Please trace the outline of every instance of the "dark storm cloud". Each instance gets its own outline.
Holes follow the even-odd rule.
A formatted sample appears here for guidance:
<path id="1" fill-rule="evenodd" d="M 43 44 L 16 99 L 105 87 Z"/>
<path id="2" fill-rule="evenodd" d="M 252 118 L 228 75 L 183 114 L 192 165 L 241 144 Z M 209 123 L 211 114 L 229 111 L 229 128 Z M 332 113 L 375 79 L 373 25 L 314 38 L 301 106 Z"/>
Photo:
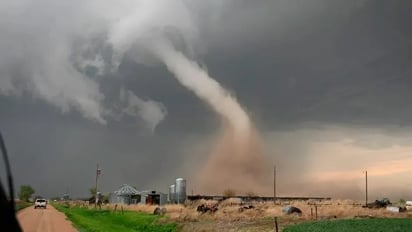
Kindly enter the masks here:
<path id="1" fill-rule="evenodd" d="M 192 148 L 183 145 L 195 143 L 200 137 L 199 133 L 175 129 L 173 133 L 158 133 L 152 135 L 143 129 L 139 129 L 134 120 L 124 120 L 104 127 L 98 124 L 93 124 L 75 115 L 62 116 L 60 112 L 39 102 L 26 102 L 22 100 L 15 102 L 2 100 L 2 104 L 14 104 L 18 103 L 19 107 L 10 108 L 2 117 L 2 131 L 6 138 L 17 184 L 29 183 L 33 185 L 40 195 L 54 196 L 62 194 L 67 189 L 75 196 L 87 196 L 87 189 L 93 186 L 95 166 L 98 162 L 103 170 L 102 181 L 102 190 L 107 191 L 113 190 L 123 183 L 132 183 L 140 188 L 154 188 L 150 184 L 154 180 L 164 178 L 169 171 L 181 175 L 186 174 L 179 170 L 179 164 L 184 162 L 185 156 Z M 168 185 L 163 186 L 155 186 L 165 191 Z M 174 177 L 170 177 L 166 182 L 172 181 Z"/>
<path id="2" fill-rule="evenodd" d="M 409 87 L 412 83 L 410 77 L 412 72 L 410 51 L 412 32 L 407 22 L 412 19 L 408 11 L 411 7 L 407 2 L 366 1 L 361 5 L 357 5 L 358 1 L 328 1 L 321 5 L 317 5 L 310 2 L 292 7 L 281 17 L 276 14 L 286 10 L 275 6 L 283 6 L 277 1 L 272 1 L 273 9 L 265 5 L 255 7 L 256 17 L 262 21 L 253 21 L 255 15 L 241 14 L 227 17 L 227 25 L 223 22 L 222 30 L 229 33 L 224 34 L 226 47 L 217 46 L 219 50 L 211 50 L 206 62 L 212 75 L 220 78 L 228 86 L 235 89 L 237 94 L 252 112 L 258 112 L 265 122 L 272 121 L 272 125 L 313 121 L 343 122 L 365 124 L 410 124 L 411 113 Z M 246 24 L 234 24 L 238 20 Z M 306 14 L 312 11 L 316 13 Z"/>
<path id="3" fill-rule="evenodd" d="M 206 66 L 210 74 L 236 95 L 263 131 L 299 129 L 308 125 L 336 124 L 380 128 L 390 134 L 412 126 L 411 92 L 412 56 L 412 30 L 408 24 L 412 21 L 411 10 L 412 4 L 407 1 L 328 1 L 324 0 L 308 1 L 269 1 L 235 1 L 210 5 L 202 1 L 189 4 L 198 21 L 200 39 L 194 42 L 194 56 Z M 32 183 L 40 194 L 57 195 L 69 189 L 74 196 L 86 196 L 88 188 L 93 185 L 95 163 L 99 162 L 103 168 L 102 185 L 104 191 L 110 191 L 127 182 L 145 188 L 153 187 L 166 189 L 173 176 L 187 175 L 192 166 L 196 167 L 204 157 L 211 141 L 210 136 L 219 125 L 219 120 L 208 107 L 176 82 L 163 66 L 157 64 L 145 66 L 126 57 L 120 65 L 118 72 L 92 78 L 93 82 L 99 83 L 99 91 L 94 91 L 92 97 L 103 93 L 109 102 L 117 100 L 120 88 L 125 87 L 143 99 L 152 99 L 166 105 L 168 114 L 152 136 L 144 127 L 144 122 L 127 117 L 119 121 L 110 120 L 106 126 L 86 120 L 76 110 L 65 114 L 37 98 L 32 101 L 30 93 L 19 96 L 0 96 L 0 124 L 8 142 L 17 184 Z M 286 141 L 295 140 L 290 145 L 279 148 L 295 153 L 285 162 L 289 167 L 297 159 L 305 160 L 305 151 L 309 146 L 305 140 L 306 136 L 286 136 Z M 103 62 L 109 62 L 111 53 L 110 48 L 96 46 L 102 55 Z M 356 143 L 366 147 L 377 148 L 369 139 L 360 136 Z M 50 48 L 37 39 L 38 48 L 46 51 Z M 21 54 L 37 54 L 30 49 L 26 53 L 23 46 Z M 9 34 L 10 44 L 15 35 L 18 39 L 20 34 Z M 88 76 L 96 76 L 96 70 L 89 70 Z M 42 26 L 29 33 L 43 32 Z M 52 42 L 52 48 L 60 46 L 58 42 Z M 20 42 L 16 41 L 13 47 L 19 47 Z M 95 52 L 91 52 L 90 59 L 94 59 Z M 0 81 L 4 89 L 8 83 Z M 91 96 L 81 91 L 80 95 Z M 47 12 L 52 16 L 57 12 Z"/>

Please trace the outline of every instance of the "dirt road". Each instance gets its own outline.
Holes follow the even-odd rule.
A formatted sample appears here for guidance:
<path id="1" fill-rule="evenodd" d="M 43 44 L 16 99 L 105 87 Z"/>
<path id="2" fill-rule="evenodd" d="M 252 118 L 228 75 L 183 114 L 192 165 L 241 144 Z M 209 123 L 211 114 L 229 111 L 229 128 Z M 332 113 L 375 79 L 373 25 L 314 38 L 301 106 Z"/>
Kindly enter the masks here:
<path id="1" fill-rule="evenodd" d="M 46 209 L 34 209 L 34 207 L 29 207 L 18 212 L 17 217 L 20 224 L 24 232 L 78 232 L 72 225 L 70 221 L 66 219 L 66 216 L 62 213 L 58 211 L 49 204 Z"/>

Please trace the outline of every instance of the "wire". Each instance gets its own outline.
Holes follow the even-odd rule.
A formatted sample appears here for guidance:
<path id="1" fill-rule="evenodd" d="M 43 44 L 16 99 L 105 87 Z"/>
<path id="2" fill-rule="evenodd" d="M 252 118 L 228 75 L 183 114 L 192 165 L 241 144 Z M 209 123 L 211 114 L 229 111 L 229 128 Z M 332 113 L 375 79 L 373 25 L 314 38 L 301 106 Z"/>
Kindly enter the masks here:
<path id="1" fill-rule="evenodd" d="M 6 170 L 8 183 L 9 192 L 11 204 L 11 209 L 14 215 L 15 212 L 15 208 L 14 193 L 13 183 L 10 165 L 9 161 L 8 156 L 7 150 L 5 144 L 1 131 L 0 132 L 0 148 L 2 152 L 4 161 L 5 163 Z"/>

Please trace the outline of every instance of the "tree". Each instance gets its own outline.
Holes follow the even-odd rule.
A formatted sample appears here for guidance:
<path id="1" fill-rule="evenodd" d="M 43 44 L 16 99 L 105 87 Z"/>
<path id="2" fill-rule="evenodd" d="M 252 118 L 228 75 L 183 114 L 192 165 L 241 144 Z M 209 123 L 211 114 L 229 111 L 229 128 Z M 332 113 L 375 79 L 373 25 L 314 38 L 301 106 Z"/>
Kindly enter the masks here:
<path id="1" fill-rule="evenodd" d="M 91 196 L 94 197 L 96 196 L 96 189 L 97 188 L 93 187 L 89 189 Z"/>
<path id="2" fill-rule="evenodd" d="M 42 199 L 45 198 L 39 195 L 35 195 L 33 199 Z"/>
<path id="3" fill-rule="evenodd" d="M 223 196 L 228 198 L 233 197 L 236 195 L 236 191 L 232 189 L 227 189 L 223 191 Z"/>
<path id="4" fill-rule="evenodd" d="M 251 197 L 255 197 L 259 196 L 255 193 L 251 191 L 250 191 L 246 193 L 246 196 Z"/>
<path id="5" fill-rule="evenodd" d="M 103 194 L 102 198 L 102 202 L 106 204 L 109 203 L 109 194 Z"/>
<path id="6" fill-rule="evenodd" d="M 20 185 L 19 199 L 23 201 L 26 201 L 27 202 L 31 196 L 35 193 L 35 190 L 29 185 L 22 185 L 21 187 Z"/>

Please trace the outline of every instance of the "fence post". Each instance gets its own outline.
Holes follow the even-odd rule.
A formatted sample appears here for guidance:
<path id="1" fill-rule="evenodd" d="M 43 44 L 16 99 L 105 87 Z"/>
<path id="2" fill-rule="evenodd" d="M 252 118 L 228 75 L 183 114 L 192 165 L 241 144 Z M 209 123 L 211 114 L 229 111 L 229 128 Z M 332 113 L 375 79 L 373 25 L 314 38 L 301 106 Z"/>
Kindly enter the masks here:
<path id="1" fill-rule="evenodd" d="M 278 232 L 278 221 L 276 216 L 275 219 L 275 232 Z"/>

